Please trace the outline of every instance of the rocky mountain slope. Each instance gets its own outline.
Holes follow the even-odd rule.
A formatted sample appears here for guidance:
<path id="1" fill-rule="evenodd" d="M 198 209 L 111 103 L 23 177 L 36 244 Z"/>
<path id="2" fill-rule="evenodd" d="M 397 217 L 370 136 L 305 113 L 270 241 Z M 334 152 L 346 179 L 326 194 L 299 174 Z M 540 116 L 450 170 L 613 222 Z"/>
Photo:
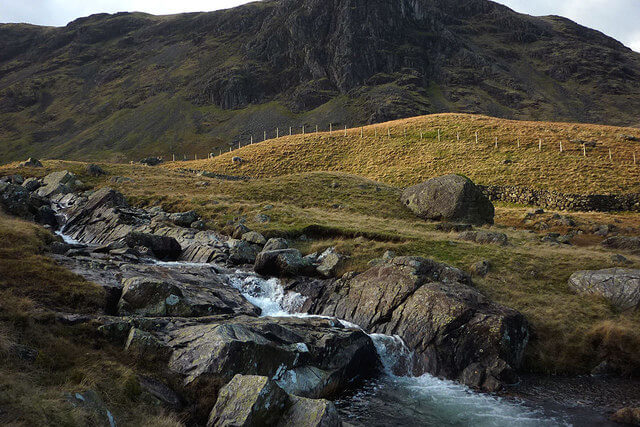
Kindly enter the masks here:
<path id="1" fill-rule="evenodd" d="M 9 24 L 0 26 L 0 159 L 11 160 L 36 155 L 45 157 L 120 160 L 148 154 L 205 152 L 263 135 L 263 131 L 303 126 L 355 125 L 429 113 L 449 111 L 479 113 L 511 118 L 571 121 L 634 125 L 640 111 L 640 56 L 607 36 L 559 17 L 532 18 L 486 0 L 455 2 L 440 0 L 303 0 L 270 0 L 219 12 L 158 16 L 139 14 L 96 15 L 79 19 L 62 28 Z"/>

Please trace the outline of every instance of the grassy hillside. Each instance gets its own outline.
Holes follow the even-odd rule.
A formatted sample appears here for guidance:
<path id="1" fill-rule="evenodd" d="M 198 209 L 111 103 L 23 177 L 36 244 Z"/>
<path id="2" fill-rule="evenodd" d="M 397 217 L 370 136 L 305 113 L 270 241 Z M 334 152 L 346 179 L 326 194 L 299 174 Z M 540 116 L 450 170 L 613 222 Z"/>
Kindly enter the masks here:
<path id="1" fill-rule="evenodd" d="M 111 186 L 127 195 L 131 203 L 144 206 L 162 205 L 168 211 L 196 210 L 211 228 L 229 232 L 237 221 L 244 219 L 249 227 L 270 236 L 284 236 L 305 253 L 318 252 L 332 245 L 349 258 L 342 271 L 364 271 L 369 261 L 390 249 L 401 255 L 418 255 L 432 258 L 468 270 L 473 263 L 485 259 L 492 264 L 491 272 L 485 277 L 474 277 L 474 284 L 492 299 L 520 310 L 533 325 L 535 337 L 528 349 L 526 368 L 534 372 L 555 373 L 584 373 L 593 368 L 604 353 L 620 357 L 633 369 L 640 369 L 637 350 L 640 346 L 640 317 L 638 313 L 620 313 L 603 299 L 576 295 L 567 286 L 568 277 L 577 270 L 606 268 L 621 265 L 611 258 L 612 253 L 596 246 L 603 238 L 591 233 L 596 224 L 614 224 L 622 235 L 640 235 L 640 213 L 570 213 L 575 222 L 573 245 L 552 246 L 539 240 L 545 232 L 568 233 L 568 227 L 554 222 L 551 211 L 540 217 L 552 227 L 544 232 L 529 232 L 536 226 L 523 223 L 524 214 L 531 208 L 497 205 L 495 231 L 507 233 L 510 246 L 480 245 L 458 240 L 455 234 L 436 231 L 436 223 L 419 220 L 401 204 L 397 187 L 342 172 L 310 172 L 261 178 L 243 182 L 232 182 L 198 176 L 183 171 L 130 165 L 101 165 L 110 175 L 93 179 L 84 173 L 84 163 L 48 161 L 43 169 L 24 170 L 8 165 L 0 168 L 0 174 L 16 173 L 43 175 L 54 170 L 66 169 L 78 173 L 82 181 L 96 187 Z M 625 254 L 630 261 L 629 267 L 640 268 L 640 257 Z M 268 215 L 269 222 L 258 222 L 257 214 Z M 116 176 L 132 179 L 128 181 L 113 182 Z M 271 171 L 269 163 L 262 166 Z"/>
<path id="2" fill-rule="evenodd" d="M 435 176 L 450 173 L 461 173 L 482 184 L 514 185 L 581 194 L 640 192 L 640 141 L 626 140 L 624 136 L 640 137 L 639 129 L 585 124 L 517 121 L 465 114 L 438 114 L 401 120 L 353 129 L 343 130 L 315 133 L 313 128 L 304 135 L 286 136 L 257 143 L 205 160 L 169 163 L 164 166 L 171 169 L 190 168 L 220 173 L 260 178 L 315 171 L 336 171 L 354 174 L 397 186 L 411 185 Z M 233 163 L 232 157 L 240 157 L 243 163 Z M 586 158 L 581 142 L 587 141 Z"/>

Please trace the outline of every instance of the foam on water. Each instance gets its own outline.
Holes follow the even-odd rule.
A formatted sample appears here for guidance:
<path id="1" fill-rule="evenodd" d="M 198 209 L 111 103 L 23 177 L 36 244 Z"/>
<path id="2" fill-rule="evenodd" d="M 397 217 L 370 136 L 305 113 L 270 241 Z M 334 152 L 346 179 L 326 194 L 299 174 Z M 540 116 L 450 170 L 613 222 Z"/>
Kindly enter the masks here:
<path id="1" fill-rule="evenodd" d="M 59 231 L 55 231 L 55 234 L 61 237 L 65 243 L 70 244 L 81 244 L 83 243 L 79 241 L 74 239 L 71 237 L 63 233 L 62 230 L 57 230 Z"/>
<path id="2" fill-rule="evenodd" d="M 372 425 L 413 424 L 440 426 L 447 425 L 471 425 L 483 427 L 528 427 L 568 425 L 546 417 L 541 411 L 536 411 L 514 402 L 504 400 L 490 395 L 476 393 L 467 387 L 452 381 L 442 380 L 427 374 L 417 377 L 410 376 L 412 369 L 413 354 L 406 346 L 400 337 L 369 333 L 385 369 L 385 375 L 370 388 L 340 402 L 340 407 L 347 412 L 362 413 L 365 419 L 355 419 Z M 298 313 L 306 298 L 294 292 L 285 292 L 278 279 L 267 279 L 239 273 L 228 276 L 230 284 L 240 290 L 247 300 L 262 309 L 262 316 L 283 317 L 326 317 Z M 358 325 L 338 319 L 344 327 L 361 329 Z"/>

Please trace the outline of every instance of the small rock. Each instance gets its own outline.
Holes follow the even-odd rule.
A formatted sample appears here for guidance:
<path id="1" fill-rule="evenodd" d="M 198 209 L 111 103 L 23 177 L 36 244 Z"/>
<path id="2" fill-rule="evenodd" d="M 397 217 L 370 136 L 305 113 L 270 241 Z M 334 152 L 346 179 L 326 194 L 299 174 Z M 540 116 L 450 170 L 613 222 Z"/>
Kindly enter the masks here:
<path id="1" fill-rule="evenodd" d="M 230 239 L 226 242 L 229 248 L 229 261 L 235 264 L 249 264 L 254 263 L 261 249 L 259 245 L 256 245 L 244 240 L 236 239 Z"/>
<path id="2" fill-rule="evenodd" d="M 256 222 L 261 223 L 267 223 L 271 221 L 271 217 L 265 214 L 259 213 L 260 214 L 256 214 L 255 219 Z"/>
<path id="3" fill-rule="evenodd" d="M 190 227 L 190 225 L 200 219 L 198 215 L 195 211 L 187 211 L 189 212 L 174 213 L 169 215 L 169 219 L 176 225 L 182 227 Z"/>
<path id="4" fill-rule="evenodd" d="M 627 258 L 620 254 L 615 254 L 611 256 L 611 260 L 615 263 L 624 264 L 629 264 L 632 262 L 631 261 L 627 259 Z"/>
<path id="5" fill-rule="evenodd" d="M 190 224 L 190 228 L 196 229 L 198 230 L 202 230 L 206 229 L 206 224 L 205 222 L 201 220 L 197 220 Z"/>
<path id="6" fill-rule="evenodd" d="M 43 165 L 38 159 L 34 158 L 29 158 L 29 159 L 19 164 L 19 167 L 43 167 Z"/>
<path id="7" fill-rule="evenodd" d="M 235 164 L 239 164 L 237 165 L 244 163 L 244 160 L 240 157 L 239 157 L 236 156 L 232 158 L 232 162 Z"/>
<path id="8" fill-rule="evenodd" d="M 388 250 L 386 251 L 385 251 L 382 257 L 383 260 L 385 261 L 389 261 L 396 257 L 396 253 L 394 251 Z"/>
<path id="9" fill-rule="evenodd" d="M 320 265 L 316 269 L 319 274 L 327 278 L 335 276 L 338 270 L 342 267 L 345 257 L 335 251 L 335 248 L 329 248 L 319 256 L 318 261 L 320 261 Z"/>
<path id="10" fill-rule="evenodd" d="M 250 231 L 242 235 L 241 240 L 257 245 L 264 246 L 267 242 L 267 241 L 263 235 L 259 233 L 254 231 Z"/>
<path id="11" fill-rule="evenodd" d="M 237 225 L 236 225 L 232 234 L 233 239 L 241 239 L 243 234 L 250 232 L 251 230 L 243 224 L 241 223 Z"/>
<path id="12" fill-rule="evenodd" d="M 86 166 L 86 171 L 88 175 L 94 177 L 98 177 L 104 175 L 106 175 L 106 172 L 99 166 L 95 164 L 90 164 Z"/>
<path id="13" fill-rule="evenodd" d="M 199 181 L 195 183 L 196 187 L 202 188 L 210 186 L 210 183 L 206 181 Z"/>
<path id="14" fill-rule="evenodd" d="M 611 416 L 611 420 L 615 422 L 630 425 L 634 425 L 636 426 L 640 425 L 640 407 L 636 408 L 627 407 L 621 409 L 616 412 Z"/>
<path id="15" fill-rule="evenodd" d="M 490 270 L 491 266 L 490 262 L 486 260 L 482 260 L 475 263 L 471 266 L 470 270 L 472 274 L 483 277 L 487 275 Z"/>
<path id="16" fill-rule="evenodd" d="M 25 180 L 22 184 L 23 187 L 29 191 L 32 192 L 38 189 L 38 188 L 42 186 L 42 184 L 40 180 L 32 177 Z"/>
<path id="17" fill-rule="evenodd" d="M 283 238 L 270 238 L 266 243 L 263 248 L 263 251 L 269 251 L 274 250 L 287 249 L 289 248 L 289 244 L 287 240 Z"/>
<path id="18" fill-rule="evenodd" d="M 640 238 L 636 237 L 618 236 L 614 236 L 608 238 L 601 243 L 601 247 L 602 246 L 609 249 L 621 250 L 625 250 L 635 254 L 640 254 Z"/>
<path id="19" fill-rule="evenodd" d="M 472 241 L 479 244 L 496 244 L 504 246 L 508 244 L 508 238 L 505 233 L 482 231 L 468 231 L 457 235 L 460 240 Z"/>

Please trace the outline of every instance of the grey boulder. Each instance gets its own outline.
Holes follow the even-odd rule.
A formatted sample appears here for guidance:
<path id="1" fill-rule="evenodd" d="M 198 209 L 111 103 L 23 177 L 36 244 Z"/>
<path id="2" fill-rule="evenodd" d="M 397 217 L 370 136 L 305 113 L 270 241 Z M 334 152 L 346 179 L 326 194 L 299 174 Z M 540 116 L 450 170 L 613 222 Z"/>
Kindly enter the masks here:
<path id="1" fill-rule="evenodd" d="M 178 259 L 182 250 L 180 245 L 175 238 L 133 231 L 129 233 L 124 237 L 124 241 L 127 246 L 134 248 L 141 246 L 150 249 L 156 258 L 166 261 L 174 260 Z"/>
<path id="2" fill-rule="evenodd" d="M 401 197 L 402 202 L 420 218 L 431 220 L 446 221 L 454 221 L 480 225 L 494 223 L 494 209 L 493 205 L 483 192 L 469 178 L 452 174 L 431 179 L 423 183 L 405 189 Z"/>
<path id="3" fill-rule="evenodd" d="M 257 255 L 254 266 L 254 270 L 259 274 L 269 276 L 288 277 L 302 275 L 313 275 L 315 271 L 313 264 L 307 259 L 302 257 L 301 253 L 296 249 L 283 249 L 279 250 L 263 251 Z"/>
<path id="4" fill-rule="evenodd" d="M 570 288 L 576 292 L 582 294 L 595 294 L 603 297 L 620 310 L 637 310 L 640 306 L 640 269 L 611 268 L 594 271 L 580 271 L 573 273 L 568 282 Z"/>

